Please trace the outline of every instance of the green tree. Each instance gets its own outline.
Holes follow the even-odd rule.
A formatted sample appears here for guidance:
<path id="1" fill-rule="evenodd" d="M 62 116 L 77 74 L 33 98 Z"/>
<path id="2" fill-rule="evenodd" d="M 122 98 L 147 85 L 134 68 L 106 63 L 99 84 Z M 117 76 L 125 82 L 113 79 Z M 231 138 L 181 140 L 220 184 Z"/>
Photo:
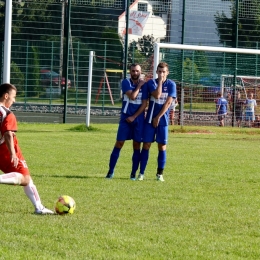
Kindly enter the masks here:
<path id="1" fill-rule="evenodd" d="M 238 29 L 238 46 L 246 48 L 256 48 L 256 42 L 260 42 L 260 2 L 257 0 L 245 0 L 243 1 L 239 1 L 239 8 L 238 12 L 239 16 Z M 231 4 L 230 11 L 231 17 L 223 11 L 215 13 L 215 22 L 217 27 L 217 31 L 219 38 L 220 43 L 224 44 L 228 46 L 235 47 L 236 37 L 236 26 L 237 28 L 236 19 L 236 12 L 237 14 L 236 5 L 236 0 L 230 0 Z"/>
<path id="2" fill-rule="evenodd" d="M 200 73 L 198 67 L 190 58 L 186 58 L 183 63 L 183 74 L 184 82 L 186 83 L 197 84 L 200 78 Z"/>
<path id="3" fill-rule="evenodd" d="M 137 42 L 135 41 L 131 42 L 129 46 L 129 51 L 133 49 L 135 49 L 139 50 L 141 54 L 148 58 L 149 57 L 154 53 L 154 49 L 155 37 L 154 39 L 153 35 L 145 35 L 141 38 L 139 38 Z"/>
<path id="4" fill-rule="evenodd" d="M 16 87 L 18 91 L 18 95 L 21 96 L 25 95 L 24 94 L 24 75 L 21 71 L 21 70 L 17 64 L 12 61 L 11 64 L 11 81 Z"/>
<path id="5" fill-rule="evenodd" d="M 27 96 L 37 96 L 40 89 L 40 77 L 39 60 L 38 55 L 39 57 L 39 52 L 37 47 L 33 46 L 31 46 L 31 52 L 30 56 L 31 56 L 29 60 L 30 64 L 28 68 L 28 81 L 29 83 L 27 87 L 27 92 L 28 90 Z"/>
<path id="6" fill-rule="evenodd" d="M 129 44 L 128 51 L 128 64 L 134 63 L 132 62 L 134 61 L 140 63 L 143 72 L 150 74 L 152 73 L 153 67 L 153 62 L 152 64 L 151 59 L 152 57 L 153 59 L 155 38 L 151 35 L 144 35 L 143 37 L 138 39 L 138 41 L 133 41 Z"/>
<path id="7" fill-rule="evenodd" d="M 210 75 L 210 70 L 209 65 L 208 58 L 205 52 L 203 51 L 195 51 L 194 54 L 194 63 L 196 64 L 197 68 L 200 73 L 200 77 L 209 77 Z"/>
<path id="8" fill-rule="evenodd" d="M 217 31 L 219 36 L 219 41 L 225 46 L 230 47 L 236 47 L 236 32 L 238 32 L 238 39 L 237 46 L 241 48 L 260 48 L 260 29 L 260 2 L 257 0 L 249 0 L 239 1 L 238 16 L 238 26 L 236 20 L 236 16 L 237 12 L 236 7 L 236 0 L 231 0 L 230 15 L 223 12 L 221 13 L 217 12 L 215 16 L 215 22 L 217 27 Z M 237 75 L 254 75 L 259 74 L 259 69 L 260 65 L 253 55 L 242 55 L 230 54 L 226 53 L 223 61 L 222 68 L 225 63 L 225 70 L 232 74 L 236 71 Z M 256 73 L 256 67 L 258 71 Z"/>

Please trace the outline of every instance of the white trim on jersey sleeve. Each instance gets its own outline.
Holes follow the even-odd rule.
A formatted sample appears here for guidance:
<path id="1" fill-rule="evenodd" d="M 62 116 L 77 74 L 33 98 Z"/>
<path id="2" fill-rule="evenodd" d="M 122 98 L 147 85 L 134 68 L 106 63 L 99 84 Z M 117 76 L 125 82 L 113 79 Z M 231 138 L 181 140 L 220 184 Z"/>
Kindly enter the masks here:
<path id="1" fill-rule="evenodd" d="M 7 115 L 7 111 L 1 106 L 0 107 L 0 112 L 2 116 L 1 117 L 0 125 L 1 123 L 1 126 L 4 120 Z M 5 139 L 4 141 L 4 135 L 3 137 L 0 130 L 0 145 L 4 143 Z"/>

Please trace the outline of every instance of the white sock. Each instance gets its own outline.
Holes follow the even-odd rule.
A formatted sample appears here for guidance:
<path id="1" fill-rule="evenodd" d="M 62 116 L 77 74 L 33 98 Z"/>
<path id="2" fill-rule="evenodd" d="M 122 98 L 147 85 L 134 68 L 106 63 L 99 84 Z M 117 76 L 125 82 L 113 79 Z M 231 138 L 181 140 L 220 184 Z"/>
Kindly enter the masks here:
<path id="1" fill-rule="evenodd" d="M 32 180 L 32 178 L 27 186 L 24 186 L 24 191 L 27 196 L 31 201 L 35 208 L 35 209 L 42 210 L 44 207 L 41 203 L 40 197 L 38 193 L 37 189 Z"/>
<path id="2" fill-rule="evenodd" d="M 19 185 L 20 185 L 23 177 L 23 175 L 17 172 L 12 172 L 10 173 L 0 175 L 0 184 Z"/>

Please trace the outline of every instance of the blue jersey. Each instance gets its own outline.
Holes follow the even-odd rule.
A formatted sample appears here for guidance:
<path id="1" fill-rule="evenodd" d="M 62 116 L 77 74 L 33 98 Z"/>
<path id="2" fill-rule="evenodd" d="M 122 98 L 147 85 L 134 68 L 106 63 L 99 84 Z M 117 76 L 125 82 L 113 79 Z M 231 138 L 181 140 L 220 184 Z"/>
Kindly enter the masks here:
<path id="1" fill-rule="evenodd" d="M 122 108 L 121 110 L 122 114 L 129 116 L 131 116 L 135 114 L 142 104 L 142 101 L 148 99 L 148 95 L 146 82 L 144 85 L 143 84 L 135 100 L 131 100 L 125 93 L 130 90 L 134 91 L 136 88 L 138 84 L 134 84 L 132 80 L 130 79 L 124 79 L 122 82 L 122 89 L 123 95 Z"/>
<path id="2" fill-rule="evenodd" d="M 222 97 L 218 99 L 216 104 L 218 108 L 219 105 L 218 115 L 223 115 L 227 114 L 227 107 L 228 103 L 226 99 Z"/>
<path id="3" fill-rule="evenodd" d="M 165 103 L 168 96 L 171 97 L 175 98 L 177 97 L 176 86 L 175 82 L 171 80 L 167 79 L 166 80 L 162 86 L 162 94 L 159 99 L 155 99 L 152 95 L 150 98 L 149 105 L 146 117 L 146 122 L 151 123 L 152 123 L 152 119 L 158 115 L 162 108 Z M 152 79 L 147 82 L 148 92 L 150 94 L 154 91 L 156 90 L 158 84 L 158 80 L 156 79 Z M 159 125 L 164 125 L 164 126 L 168 125 L 169 110 L 169 108 L 161 118 L 160 117 Z"/>

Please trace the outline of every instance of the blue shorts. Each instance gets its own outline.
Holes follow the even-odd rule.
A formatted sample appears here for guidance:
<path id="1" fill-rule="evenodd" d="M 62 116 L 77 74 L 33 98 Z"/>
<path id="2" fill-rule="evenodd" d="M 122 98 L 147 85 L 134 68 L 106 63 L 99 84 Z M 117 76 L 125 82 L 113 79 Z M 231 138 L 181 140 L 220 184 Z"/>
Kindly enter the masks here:
<path id="1" fill-rule="evenodd" d="M 143 141 L 143 136 L 144 118 L 144 114 L 139 115 L 132 123 L 129 123 L 125 120 L 130 116 L 126 115 L 123 115 L 122 113 L 120 120 L 117 133 L 117 137 L 116 140 L 119 141 L 133 140 L 140 143 Z"/>
<path id="2" fill-rule="evenodd" d="M 143 143 L 144 142 L 151 143 L 155 141 L 158 143 L 163 144 L 167 144 L 168 138 L 168 125 L 165 126 L 159 125 L 155 128 L 153 127 L 151 123 L 149 123 L 145 122 L 144 129 Z"/>
<path id="3" fill-rule="evenodd" d="M 245 120 L 248 121 L 254 121 L 255 119 L 254 112 L 250 111 L 245 111 Z"/>

